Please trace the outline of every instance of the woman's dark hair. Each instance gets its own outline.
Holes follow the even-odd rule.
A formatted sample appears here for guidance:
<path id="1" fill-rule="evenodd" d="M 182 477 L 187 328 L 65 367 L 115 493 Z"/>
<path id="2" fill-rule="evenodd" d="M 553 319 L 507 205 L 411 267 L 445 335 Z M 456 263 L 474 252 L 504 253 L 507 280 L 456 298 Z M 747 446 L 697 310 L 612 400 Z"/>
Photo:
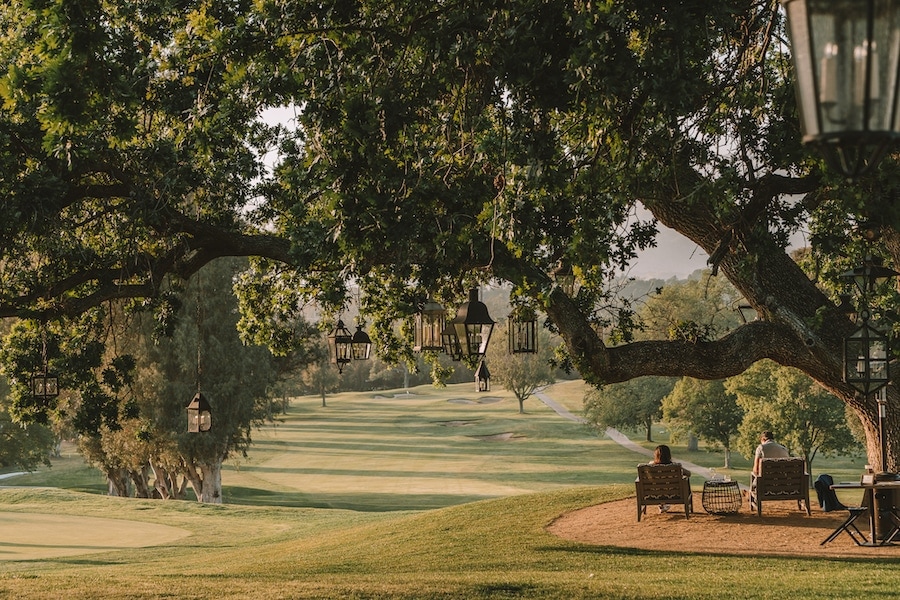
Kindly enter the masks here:
<path id="1" fill-rule="evenodd" d="M 655 448 L 654 455 L 654 462 L 658 464 L 668 464 L 672 463 L 671 450 L 667 445 L 660 445 Z"/>

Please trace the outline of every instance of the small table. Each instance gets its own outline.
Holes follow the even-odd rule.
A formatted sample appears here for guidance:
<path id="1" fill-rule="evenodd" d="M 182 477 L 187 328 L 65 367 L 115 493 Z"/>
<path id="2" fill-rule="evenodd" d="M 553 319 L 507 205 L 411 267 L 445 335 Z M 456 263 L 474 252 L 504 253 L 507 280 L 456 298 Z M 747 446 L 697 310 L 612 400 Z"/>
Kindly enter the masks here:
<path id="1" fill-rule="evenodd" d="M 705 480 L 702 495 L 702 506 L 707 513 L 714 514 L 734 514 L 738 512 L 743 502 L 742 496 L 738 482 L 729 480 L 716 480 Z"/>
<path id="2" fill-rule="evenodd" d="M 882 482 L 860 483 L 851 483 L 843 482 L 834 484 L 830 487 L 834 490 L 849 489 L 864 490 L 865 499 L 862 507 L 851 509 L 851 516 L 835 530 L 822 544 L 826 543 L 836 538 L 840 532 L 850 526 L 855 519 L 854 510 L 867 513 L 869 522 L 869 537 L 861 543 L 857 541 L 857 545 L 864 546 L 878 546 L 891 544 L 900 532 L 900 517 L 894 512 L 893 507 L 881 510 L 876 499 L 877 492 L 892 492 L 900 490 L 900 481 L 884 481 Z M 875 523 L 881 512 L 889 522 L 890 530 L 884 533 L 883 537 L 880 541 L 876 534 L 878 527 Z M 856 541 L 855 537 L 851 532 L 851 536 Z"/>

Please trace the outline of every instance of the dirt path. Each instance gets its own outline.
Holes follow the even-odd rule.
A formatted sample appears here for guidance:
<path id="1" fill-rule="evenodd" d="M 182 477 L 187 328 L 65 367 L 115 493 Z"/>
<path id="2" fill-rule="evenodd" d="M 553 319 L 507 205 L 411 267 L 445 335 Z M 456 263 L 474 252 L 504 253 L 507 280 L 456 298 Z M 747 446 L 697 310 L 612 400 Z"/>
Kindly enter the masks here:
<path id="1" fill-rule="evenodd" d="M 761 518 L 750 512 L 747 500 L 736 515 L 709 515 L 702 510 L 700 492 L 694 493 L 694 514 L 687 520 L 680 506 L 674 506 L 672 512 L 661 514 L 652 506 L 641 521 L 637 521 L 635 498 L 587 507 L 561 516 L 547 528 L 548 532 L 565 539 L 588 544 L 663 551 L 732 554 L 850 557 L 883 556 L 900 557 L 900 546 L 872 547 L 859 547 L 844 533 L 824 547 L 820 544 L 847 516 L 847 511 L 823 512 L 815 505 L 811 517 L 797 509 L 796 501 L 765 503 Z M 607 428 L 606 433 L 612 440 L 642 456 L 651 456 L 651 452 L 630 440 L 614 428 Z M 572 413 L 541 391 L 534 395 L 561 416 L 575 422 L 585 423 L 584 419 Z M 708 479 L 713 475 L 709 469 L 689 462 L 682 462 L 693 474 Z M 868 530 L 864 518 L 857 522 L 863 530 Z"/>
<path id="2" fill-rule="evenodd" d="M 683 553 L 687 552 L 729 554 L 841 557 L 900 557 L 900 546 L 859 547 L 844 533 L 826 546 L 819 545 L 848 516 L 845 511 L 825 512 L 815 509 L 810 517 L 797 509 L 796 502 L 772 502 L 764 504 L 762 518 L 750 512 L 746 503 L 736 515 L 719 516 L 706 514 L 700 505 L 699 494 L 695 494 L 694 503 L 696 512 L 687 520 L 680 506 L 674 506 L 672 512 L 659 514 L 654 507 L 649 507 L 646 515 L 637 523 L 635 498 L 592 506 L 563 515 L 546 528 L 548 532 L 562 538 L 587 544 Z M 865 532 L 866 528 L 863 518 L 858 523 Z"/>

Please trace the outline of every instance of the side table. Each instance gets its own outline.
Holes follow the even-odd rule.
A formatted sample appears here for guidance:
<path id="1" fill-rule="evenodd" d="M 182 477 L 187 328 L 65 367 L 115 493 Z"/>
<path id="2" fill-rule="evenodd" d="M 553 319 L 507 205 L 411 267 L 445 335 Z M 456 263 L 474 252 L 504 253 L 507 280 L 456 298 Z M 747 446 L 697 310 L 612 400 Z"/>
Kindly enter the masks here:
<path id="1" fill-rule="evenodd" d="M 704 482 L 702 497 L 702 505 L 705 511 L 711 514 L 734 514 L 738 512 L 742 504 L 743 500 L 738 482 L 727 480 L 708 480 Z"/>

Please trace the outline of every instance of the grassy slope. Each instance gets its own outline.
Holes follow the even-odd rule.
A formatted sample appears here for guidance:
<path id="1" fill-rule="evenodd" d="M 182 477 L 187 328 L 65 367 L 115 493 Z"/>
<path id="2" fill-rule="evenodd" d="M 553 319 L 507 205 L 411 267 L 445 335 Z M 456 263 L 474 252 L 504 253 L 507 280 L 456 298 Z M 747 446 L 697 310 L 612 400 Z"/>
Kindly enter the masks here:
<path id="1" fill-rule="evenodd" d="M 447 403 L 447 398 L 477 398 L 462 388 L 441 391 L 419 388 L 415 397 L 385 398 L 347 394 L 330 400 L 325 410 L 303 399 L 280 427 L 255 435 L 259 441 L 248 459 L 225 474 L 227 506 L 107 498 L 82 491 L 14 488 L 0 489 L 0 511 L 124 518 L 186 529 L 193 534 L 162 547 L 117 550 L 41 561 L 0 563 L 0 597 L 261 598 L 719 598 L 722 582 L 749 598 L 889 597 L 900 583 L 895 560 L 852 561 L 676 555 L 577 545 L 547 535 L 542 529 L 559 514 L 578 507 L 630 495 L 635 457 L 575 424 L 564 422 L 535 402 L 526 403 L 527 415 L 519 416 L 511 399 L 485 404 Z M 87 481 L 74 463 L 50 471 L 69 488 L 94 489 L 97 479 Z M 477 437 L 511 432 L 521 436 L 506 442 L 489 442 Z M 50 474 L 19 477 L 15 484 L 42 477 L 41 485 L 54 485 Z M 696 463 L 716 465 L 722 458 L 701 452 Z M 472 502 L 476 498 L 493 495 L 500 498 Z"/>

